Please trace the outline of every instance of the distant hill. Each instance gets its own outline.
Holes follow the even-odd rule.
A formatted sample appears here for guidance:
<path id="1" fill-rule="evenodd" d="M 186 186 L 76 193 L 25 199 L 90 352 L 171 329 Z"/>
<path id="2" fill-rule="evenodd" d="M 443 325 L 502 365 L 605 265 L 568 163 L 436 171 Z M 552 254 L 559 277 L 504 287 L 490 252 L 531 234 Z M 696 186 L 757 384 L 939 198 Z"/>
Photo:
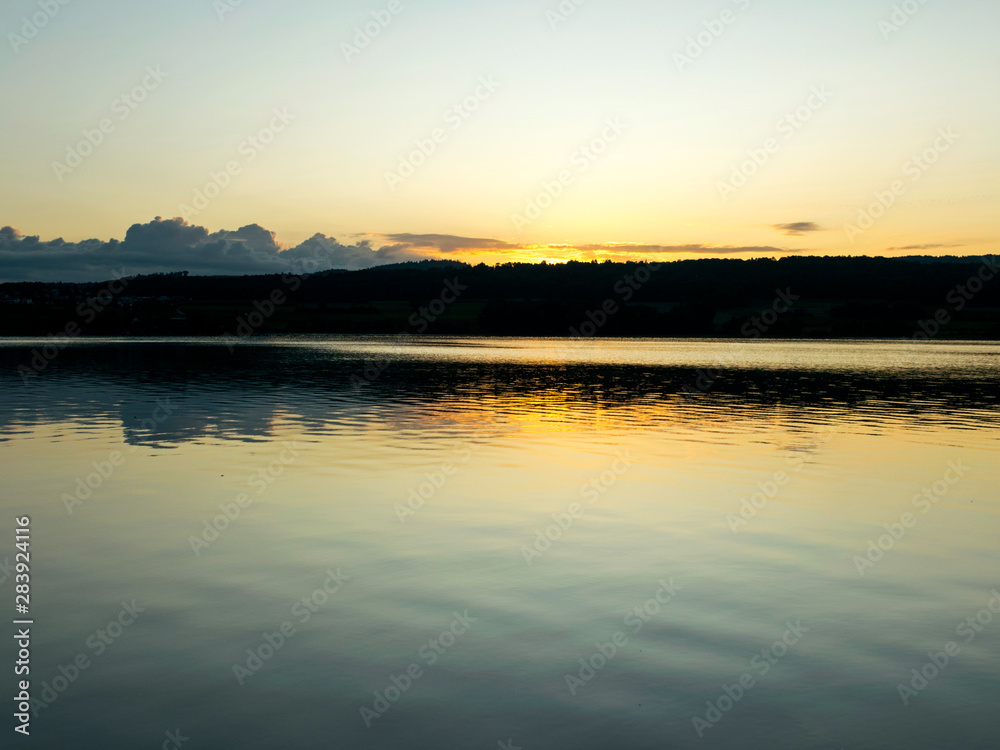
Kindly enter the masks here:
<path id="1" fill-rule="evenodd" d="M 412 269 L 426 270 L 431 269 L 454 269 L 471 268 L 469 264 L 463 262 L 450 260 L 429 260 L 414 261 L 377 266 L 369 270 L 389 270 Z"/>

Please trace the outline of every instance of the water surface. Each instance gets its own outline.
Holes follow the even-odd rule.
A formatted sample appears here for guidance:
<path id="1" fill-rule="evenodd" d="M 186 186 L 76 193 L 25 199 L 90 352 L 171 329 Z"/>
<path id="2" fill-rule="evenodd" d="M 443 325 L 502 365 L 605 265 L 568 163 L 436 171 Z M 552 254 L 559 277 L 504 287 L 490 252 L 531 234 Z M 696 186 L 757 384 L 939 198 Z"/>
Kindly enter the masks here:
<path id="1" fill-rule="evenodd" d="M 704 341 L 289 337 L 245 340 L 230 348 L 211 340 L 83 340 L 71 342 L 35 377 L 18 374 L 46 341 L 0 340 L 3 507 L 1 562 L 13 556 L 13 517 L 30 514 L 33 528 L 33 690 L 38 697 L 82 654 L 89 663 L 32 722 L 33 747 L 157 747 L 178 728 L 188 748 L 497 748 L 500 741 L 522 748 L 995 748 L 995 710 L 1000 694 L 1000 499 L 997 494 L 1000 345 L 842 341 Z M 919 691 L 899 692 L 950 641 L 960 649 Z M 139 612 L 125 628 L 107 627 L 133 599 Z"/>

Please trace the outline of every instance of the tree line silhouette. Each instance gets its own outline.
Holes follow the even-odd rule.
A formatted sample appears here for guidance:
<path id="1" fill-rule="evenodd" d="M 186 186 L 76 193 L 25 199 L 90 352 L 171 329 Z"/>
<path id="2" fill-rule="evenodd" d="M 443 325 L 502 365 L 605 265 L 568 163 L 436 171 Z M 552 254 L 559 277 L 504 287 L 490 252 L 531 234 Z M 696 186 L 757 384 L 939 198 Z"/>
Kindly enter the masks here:
<path id="1" fill-rule="evenodd" d="M 108 283 L 81 284 L 25 282 L 0 284 L 0 336 L 60 334 L 75 320 L 81 335 L 248 335 L 298 333 L 417 333 L 502 336 L 574 336 L 823 337 L 1000 339 L 1000 268 L 989 258 L 789 257 L 747 260 L 711 259 L 659 263 L 469 264 L 447 261 L 413 263 L 355 271 L 330 271 L 300 276 L 198 277 L 183 272 L 132 277 L 108 290 Z"/>

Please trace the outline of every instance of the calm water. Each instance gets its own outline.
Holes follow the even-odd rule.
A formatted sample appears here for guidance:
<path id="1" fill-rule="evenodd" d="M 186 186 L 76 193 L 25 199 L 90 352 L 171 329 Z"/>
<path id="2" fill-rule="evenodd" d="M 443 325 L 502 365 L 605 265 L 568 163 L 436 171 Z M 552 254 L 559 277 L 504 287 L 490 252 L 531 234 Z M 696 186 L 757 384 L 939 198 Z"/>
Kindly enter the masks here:
<path id="1" fill-rule="evenodd" d="M 17 370 L 43 342 L 0 341 L 2 500 L 0 562 L 13 561 L 13 517 L 30 515 L 32 530 L 32 692 L 44 700 L 30 726 L 35 748 L 160 748 L 177 729 L 189 748 L 522 748 L 996 748 L 1000 681 L 1000 464 L 1000 345 L 861 342 L 596 341 L 415 339 L 401 349 L 392 338 L 303 338 L 255 340 L 230 349 L 209 341 L 76 341 L 26 385 Z M 0 571 L 2 600 L 14 599 L 14 581 Z M 14 650 L 2 651 L 9 698 Z"/>

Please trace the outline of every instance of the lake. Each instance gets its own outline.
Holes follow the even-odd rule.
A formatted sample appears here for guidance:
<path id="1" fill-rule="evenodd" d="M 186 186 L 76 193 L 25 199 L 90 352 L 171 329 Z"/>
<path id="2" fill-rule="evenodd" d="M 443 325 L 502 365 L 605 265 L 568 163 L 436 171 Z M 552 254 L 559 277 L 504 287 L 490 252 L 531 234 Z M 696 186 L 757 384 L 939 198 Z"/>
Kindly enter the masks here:
<path id="1" fill-rule="evenodd" d="M 239 340 L 80 339 L 43 353 L 44 340 L 0 340 L 3 503 L 0 592 L 13 601 L 14 518 L 31 517 L 31 746 L 38 748 L 521 748 L 525 750 L 685 748 L 994 748 L 1000 685 L 1000 344 L 943 342 L 491 339 L 302 336 Z M 18 655 L 8 638 L 5 674 Z"/>

